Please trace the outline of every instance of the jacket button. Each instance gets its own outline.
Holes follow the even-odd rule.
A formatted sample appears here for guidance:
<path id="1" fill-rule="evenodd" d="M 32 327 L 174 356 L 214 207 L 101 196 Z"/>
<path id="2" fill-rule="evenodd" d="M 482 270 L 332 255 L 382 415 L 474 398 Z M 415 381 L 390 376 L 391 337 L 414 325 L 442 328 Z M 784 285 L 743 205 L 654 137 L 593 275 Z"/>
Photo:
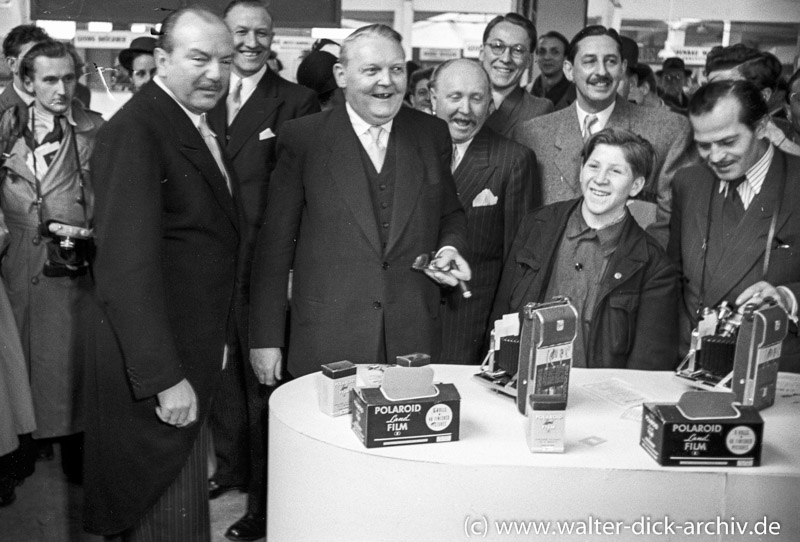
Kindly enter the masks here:
<path id="1" fill-rule="evenodd" d="M 614 278 L 617 280 L 621 279 L 622 278 L 622 274 L 618 272 L 614 274 Z"/>
<path id="2" fill-rule="evenodd" d="M 389 267 L 389 266 L 388 262 L 383 262 L 382 264 L 382 268 L 383 270 L 387 270 Z"/>
<path id="3" fill-rule="evenodd" d="M 373 303 L 373 308 L 376 309 L 380 309 L 381 307 L 381 303 L 376 301 L 376 302 Z"/>
<path id="4" fill-rule="evenodd" d="M 384 222 L 382 225 L 382 227 L 386 229 L 387 228 L 389 227 L 389 223 L 388 222 Z"/>
<path id="5" fill-rule="evenodd" d="M 32 244 L 35 245 L 39 245 L 41 242 L 41 236 L 37 234 L 32 239 Z"/>
<path id="6" fill-rule="evenodd" d="M 39 278 L 35 276 L 31 278 L 31 284 L 36 285 L 39 283 Z"/>

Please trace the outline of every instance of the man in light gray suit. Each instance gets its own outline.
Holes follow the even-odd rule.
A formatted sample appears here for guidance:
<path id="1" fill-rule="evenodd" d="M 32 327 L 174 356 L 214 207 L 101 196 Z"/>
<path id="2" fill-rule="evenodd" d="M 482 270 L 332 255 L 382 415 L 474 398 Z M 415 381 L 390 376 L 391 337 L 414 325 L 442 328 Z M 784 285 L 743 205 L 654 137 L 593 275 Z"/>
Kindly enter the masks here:
<path id="1" fill-rule="evenodd" d="M 654 168 L 644 188 L 630 209 L 639 222 L 665 247 L 667 242 L 671 195 L 669 186 L 676 170 L 695 161 L 690 127 L 686 118 L 664 110 L 637 106 L 617 96 L 617 89 L 626 69 L 626 64 L 621 55 L 621 41 L 616 31 L 594 24 L 583 29 L 572 39 L 565 64 L 565 75 L 576 84 L 577 100 L 573 105 L 554 113 L 525 122 L 517 128 L 515 139 L 534 150 L 538 162 L 545 205 L 581 196 L 579 179 L 580 159 L 585 139 L 609 125 L 626 128 L 649 140 L 656 153 Z"/>

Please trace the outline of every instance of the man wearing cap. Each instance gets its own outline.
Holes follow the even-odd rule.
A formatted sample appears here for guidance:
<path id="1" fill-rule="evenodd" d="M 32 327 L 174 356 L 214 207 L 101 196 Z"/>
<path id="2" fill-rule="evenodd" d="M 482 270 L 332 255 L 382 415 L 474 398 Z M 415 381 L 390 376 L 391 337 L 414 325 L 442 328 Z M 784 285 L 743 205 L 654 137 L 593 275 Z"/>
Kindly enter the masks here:
<path id="1" fill-rule="evenodd" d="M 237 304 L 242 310 L 240 322 L 240 344 L 229 344 L 231 352 L 228 364 L 223 372 L 222 391 L 217 397 L 211 419 L 211 426 L 218 463 L 218 470 L 209 482 L 209 496 L 214 498 L 233 487 L 248 486 L 248 513 L 228 530 L 227 537 L 237 540 L 247 540 L 264 536 L 266 498 L 265 463 L 266 437 L 262 423 L 267 398 L 266 389 L 260 385 L 248 361 L 247 316 L 251 262 L 258 230 L 263 221 L 271 175 L 276 159 L 276 140 L 285 121 L 320 111 L 313 91 L 283 79 L 267 67 L 273 35 L 273 20 L 264 3 L 259 0 L 232 0 L 224 10 L 224 20 L 234 39 L 234 57 L 228 93 L 209 114 L 211 127 L 221 141 L 232 163 L 241 196 L 245 225 L 238 275 Z"/>
<path id="2" fill-rule="evenodd" d="M 493 18 L 488 24 L 483 35 L 483 44 L 478 57 L 490 79 L 492 86 L 492 103 L 490 107 L 493 111 L 487 121 L 487 126 L 499 134 L 514 140 L 515 127 L 525 121 L 554 111 L 553 103 L 546 99 L 534 96 L 527 92 L 519 84 L 525 71 L 531 67 L 533 50 L 537 42 L 537 33 L 532 21 L 516 13 L 510 13 Z"/>
<path id="3" fill-rule="evenodd" d="M 687 119 L 665 110 L 635 106 L 617 94 L 617 88 L 625 73 L 625 63 L 622 57 L 622 44 L 616 31 L 599 25 L 583 28 L 572 40 L 565 65 L 566 75 L 576 84 L 577 100 L 569 108 L 523 123 L 517 133 L 518 140 L 535 151 L 539 166 L 545 204 L 581 196 L 579 179 L 580 159 L 585 139 L 607 126 L 623 127 L 647 139 L 653 146 L 657 155 L 653 170 L 637 200 L 643 202 L 630 210 L 635 217 L 664 247 L 667 241 L 670 206 L 670 183 L 675 171 L 691 157 L 691 131 Z"/>
<path id="4" fill-rule="evenodd" d="M 156 39 L 151 37 L 143 36 L 134 39 L 131 43 L 130 47 L 121 51 L 118 58 L 120 64 L 128 73 L 133 84 L 132 92 L 136 92 L 154 77 L 156 71 L 156 67 L 153 52 L 156 45 Z"/>
<path id="5" fill-rule="evenodd" d="M 661 70 L 656 71 L 656 75 L 660 80 L 663 90 L 662 97 L 667 105 L 673 112 L 687 116 L 687 110 L 689 98 L 683 90 L 687 80 L 691 75 L 691 70 L 686 69 L 684 62 L 680 57 L 670 57 L 665 60 Z"/>
<path id="6" fill-rule="evenodd" d="M 296 76 L 298 84 L 306 87 L 315 92 L 322 110 L 327 110 L 344 101 L 333 74 L 333 67 L 337 62 L 337 57 L 329 52 L 321 50 L 312 50 L 302 61 L 298 67 Z"/>

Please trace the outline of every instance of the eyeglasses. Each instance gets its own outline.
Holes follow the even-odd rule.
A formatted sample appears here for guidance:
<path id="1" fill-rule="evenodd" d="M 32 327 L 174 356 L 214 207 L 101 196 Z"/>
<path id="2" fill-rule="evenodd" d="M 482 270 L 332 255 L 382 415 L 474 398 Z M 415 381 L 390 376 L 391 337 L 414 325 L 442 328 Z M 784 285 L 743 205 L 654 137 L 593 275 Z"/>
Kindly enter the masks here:
<path id="1" fill-rule="evenodd" d="M 500 56 L 504 54 L 507 49 L 511 49 L 511 57 L 517 60 L 523 59 L 530 52 L 523 44 L 507 45 L 501 41 L 497 41 L 487 42 L 483 44 L 489 48 L 493 55 Z"/>
<path id="2" fill-rule="evenodd" d="M 685 79 L 685 75 L 683 74 L 666 74 L 662 76 L 662 79 L 667 82 L 681 82 Z"/>

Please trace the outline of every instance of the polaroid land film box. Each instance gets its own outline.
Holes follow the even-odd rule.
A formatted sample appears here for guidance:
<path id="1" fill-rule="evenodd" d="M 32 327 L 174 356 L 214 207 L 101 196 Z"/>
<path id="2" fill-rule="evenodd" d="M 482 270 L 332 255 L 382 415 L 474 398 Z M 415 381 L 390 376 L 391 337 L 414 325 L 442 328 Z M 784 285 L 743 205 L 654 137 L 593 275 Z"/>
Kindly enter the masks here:
<path id="1" fill-rule="evenodd" d="M 763 431 L 763 420 L 754 406 L 737 406 L 740 412 L 739 417 L 724 419 L 688 419 L 681 412 L 676 404 L 643 403 L 643 418 L 640 445 L 662 466 L 723 466 L 746 467 L 760 466 Z"/>
<path id="2" fill-rule="evenodd" d="M 435 396 L 393 401 L 386 398 L 380 388 L 355 388 L 352 392 L 352 429 L 364 445 L 369 448 L 426 443 L 446 442 L 459 440 L 460 413 L 460 396 L 454 384 L 436 384 L 439 393 Z"/>

